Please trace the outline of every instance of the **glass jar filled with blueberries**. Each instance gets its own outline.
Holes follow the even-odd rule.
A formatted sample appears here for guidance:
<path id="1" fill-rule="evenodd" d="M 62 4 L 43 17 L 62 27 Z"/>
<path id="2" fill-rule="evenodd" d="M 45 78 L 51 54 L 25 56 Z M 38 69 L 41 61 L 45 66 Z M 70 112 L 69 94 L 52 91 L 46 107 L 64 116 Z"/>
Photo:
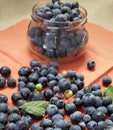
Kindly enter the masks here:
<path id="1" fill-rule="evenodd" d="M 32 18 L 28 27 L 27 35 L 30 48 L 34 54 L 35 54 L 42 59 L 50 61 L 51 60 L 55 60 L 58 62 L 67 62 L 73 60 L 81 55 L 85 52 L 86 45 L 88 38 L 88 33 L 84 25 L 86 24 L 87 20 L 87 11 L 82 7 L 81 7 L 77 1 L 68 1 L 53 0 L 49 1 L 44 1 L 37 4 L 33 7 L 32 12 L 31 18 Z"/>

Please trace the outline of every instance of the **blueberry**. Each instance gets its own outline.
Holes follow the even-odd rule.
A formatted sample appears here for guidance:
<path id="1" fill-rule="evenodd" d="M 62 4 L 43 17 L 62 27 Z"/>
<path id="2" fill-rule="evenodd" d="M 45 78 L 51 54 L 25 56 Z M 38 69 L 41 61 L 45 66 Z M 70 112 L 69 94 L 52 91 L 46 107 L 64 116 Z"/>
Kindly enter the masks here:
<path id="1" fill-rule="evenodd" d="M 100 111 L 96 111 L 96 113 L 95 111 L 93 115 L 92 113 L 92 119 L 97 122 L 102 121 L 106 120 L 105 119 L 105 114 L 104 113 Z"/>
<path id="2" fill-rule="evenodd" d="M 79 73 L 77 74 L 76 75 L 76 79 L 81 79 L 79 80 L 84 81 L 84 75 Z"/>
<path id="3" fill-rule="evenodd" d="M 84 113 L 83 118 L 82 120 L 86 123 L 87 123 L 91 120 L 91 116 L 89 114 L 85 114 Z"/>
<path id="4" fill-rule="evenodd" d="M 19 119 L 20 121 L 20 117 L 19 114 L 15 113 L 12 113 L 8 115 L 8 120 L 9 122 L 13 122 L 16 123 Z"/>
<path id="5" fill-rule="evenodd" d="M 48 118 L 44 118 L 41 122 L 41 124 L 44 128 L 49 127 L 53 126 L 52 125 L 52 121 Z"/>
<path id="6" fill-rule="evenodd" d="M 95 104 L 95 96 L 93 94 L 89 93 L 88 93 L 84 95 L 83 94 L 82 101 L 84 106 L 91 106 Z"/>
<path id="7" fill-rule="evenodd" d="M 75 95 L 78 91 L 78 88 L 76 84 L 71 84 L 71 88 L 70 88 Z"/>
<path id="8" fill-rule="evenodd" d="M 55 130 L 51 127 L 47 127 L 47 128 L 44 129 L 46 130 Z"/>
<path id="9" fill-rule="evenodd" d="M 22 106 L 25 102 L 26 104 L 26 101 L 22 99 L 21 99 L 17 101 L 17 106 Z"/>
<path id="10" fill-rule="evenodd" d="M 48 82 L 48 86 L 51 90 L 52 89 L 57 85 L 57 81 L 55 80 L 50 81 Z"/>
<path id="11" fill-rule="evenodd" d="M 42 35 L 42 31 L 38 28 L 37 27 L 33 27 L 28 30 L 28 34 L 31 38 L 38 37 Z"/>
<path id="12" fill-rule="evenodd" d="M 0 88 L 4 88 L 6 84 L 6 79 L 4 77 L 0 77 Z"/>
<path id="13" fill-rule="evenodd" d="M 105 121 L 99 121 L 98 124 L 97 129 L 100 130 L 105 130 L 107 127 L 107 125 Z"/>
<path id="14" fill-rule="evenodd" d="M 58 113 L 62 115 L 64 118 L 65 112 L 63 109 L 59 109 Z"/>
<path id="15" fill-rule="evenodd" d="M 32 119 L 30 115 L 23 115 L 25 116 L 21 116 L 21 119 L 26 121 L 27 123 L 28 121 L 28 124 L 32 123 Z"/>
<path id="16" fill-rule="evenodd" d="M 37 47 L 37 52 L 40 47 L 42 47 L 43 43 L 44 33 L 43 35 L 39 37 L 35 37 L 30 39 L 30 42 L 36 46 L 39 47 L 38 49 Z M 41 50 L 40 49 L 40 51 L 41 51 Z"/>
<path id="17" fill-rule="evenodd" d="M 70 16 L 71 20 L 72 19 L 78 16 L 78 14 L 76 10 L 74 8 L 72 11 L 71 9 Z"/>
<path id="18" fill-rule="evenodd" d="M 54 58 L 55 56 L 55 52 L 52 50 L 46 50 L 45 53 L 46 56 L 50 58 Z"/>
<path id="19" fill-rule="evenodd" d="M 71 130 L 82 130 L 80 126 L 78 125 L 73 125 L 68 129 Z"/>
<path id="20" fill-rule="evenodd" d="M 58 100 L 58 97 L 55 96 L 50 98 L 50 102 L 51 104 L 55 104 L 55 106 Z"/>
<path id="21" fill-rule="evenodd" d="M 57 49 L 55 53 L 56 57 L 59 58 L 65 57 L 67 54 L 66 48 L 62 47 L 58 49 Z"/>
<path id="22" fill-rule="evenodd" d="M 79 8 L 79 4 L 78 1 L 73 1 L 72 4 L 71 8 L 73 9 L 74 8 Z"/>
<path id="23" fill-rule="evenodd" d="M 86 94 L 87 93 L 91 93 L 91 88 L 89 86 L 85 86 L 83 89 L 84 93 Z"/>
<path id="24" fill-rule="evenodd" d="M 25 87 L 26 86 L 25 82 L 21 81 L 19 81 L 17 85 L 18 86 L 18 90 L 20 90 L 20 89 Z"/>
<path id="25" fill-rule="evenodd" d="M 79 123 L 82 119 L 83 117 L 81 112 L 80 111 L 76 111 L 70 115 L 70 117 L 71 121 L 75 123 Z"/>
<path id="26" fill-rule="evenodd" d="M 4 123 L 2 124 L 6 125 L 8 120 L 7 118 L 7 115 L 5 113 L 1 112 L 0 113 L 0 123 Z"/>
<path id="27" fill-rule="evenodd" d="M 38 79 L 38 83 L 41 83 L 43 85 L 41 86 L 46 86 L 47 84 L 47 77 L 43 76 Z"/>
<path id="28" fill-rule="evenodd" d="M 66 1 L 66 2 L 61 5 L 63 6 L 71 7 L 71 2 Z"/>
<path id="29" fill-rule="evenodd" d="M 64 97 L 64 93 L 61 91 L 58 92 L 54 95 L 60 99 L 63 99 Z"/>
<path id="30" fill-rule="evenodd" d="M 66 15 L 60 14 L 59 14 L 55 17 L 55 21 L 62 22 L 66 22 L 67 20 L 67 19 Z"/>
<path id="31" fill-rule="evenodd" d="M 26 86 L 29 90 L 30 88 L 30 91 L 34 91 L 35 87 L 35 84 L 32 82 L 27 82 Z"/>
<path id="32" fill-rule="evenodd" d="M 63 130 L 68 130 L 70 126 L 70 123 L 68 121 L 61 119 L 57 120 L 54 122 L 54 127 L 57 128 L 61 128 Z"/>
<path id="33" fill-rule="evenodd" d="M 19 114 L 17 113 L 19 113 L 19 109 L 17 107 L 13 106 L 8 106 L 8 114 L 15 113 Z"/>
<path id="34" fill-rule="evenodd" d="M 56 15 L 61 14 L 61 10 L 57 8 L 52 10 L 54 16 L 58 16 Z"/>
<path id="35" fill-rule="evenodd" d="M 36 123 L 33 123 L 31 126 L 31 130 L 43 130 L 43 129 L 40 124 Z"/>
<path id="36" fill-rule="evenodd" d="M 112 99 L 108 96 L 103 96 L 102 98 L 102 102 L 103 106 L 107 106 L 112 103 Z"/>
<path id="37" fill-rule="evenodd" d="M 112 113 L 109 118 L 112 122 L 113 120 L 113 113 Z"/>
<path id="38" fill-rule="evenodd" d="M 28 79 L 30 82 L 37 83 L 39 76 L 37 73 L 33 72 L 30 74 L 29 73 Z"/>
<path id="39" fill-rule="evenodd" d="M 49 67 L 48 72 L 48 74 L 52 74 L 56 76 L 58 73 L 57 69 L 53 67 Z"/>
<path id="40" fill-rule="evenodd" d="M 73 102 L 76 106 L 77 108 L 82 107 L 82 99 L 78 97 L 76 98 L 74 98 Z"/>
<path id="41" fill-rule="evenodd" d="M 53 9 L 59 8 L 58 9 L 62 8 L 61 7 L 61 6 L 58 1 L 54 2 L 53 7 Z"/>
<path id="42" fill-rule="evenodd" d="M 28 130 L 29 126 L 28 122 L 24 121 L 26 120 L 21 119 L 19 120 L 15 123 L 16 127 L 15 125 L 15 130 Z"/>
<path id="43" fill-rule="evenodd" d="M 35 73 L 39 74 L 41 69 L 40 67 L 33 67 L 31 70 L 31 72 L 35 72 Z"/>
<path id="44" fill-rule="evenodd" d="M 19 76 L 18 81 L 18 82 L 23 81 L 25 83 L 29 82 L 28 81 L 27 77 L 23 76 Z"/>
<path id="45" fill-rule="evenodd" d="M 8 105 L 5 103 L 0 103 L 0 112 L 2 112 L 6 113 L 8 110 Z"/>
<path id="46" fill-rule="evenodd" d="M 46 100 L 50 100 L 51 97 L 53 97 L 53 93 L 51 89 L 47 89 L 45 90 L 44 91 L 44 96 Z"/>
<path id="47" fill-rule="evenodd" d="M 2 123 L 0 123 L 0 130 L 5 130 L 5 125 Z"/>
<path id="48" fill-rule="evenodd" d="M 31 72 L 31 71 L 30 67 L 26 66 L 22 66 L 24 67 L 21 67 L 18 71 L 19 76 L 28 76 Z"/>
<path id="49" fill-rule="evenodd" d="M 102 101 L 101 97 L 97 96 L 95 96 L 95 104 L 94 105 L 97 109 L 97 107 L 102 106 Z"/>
<path id="50" fill-rule="evenodd" d="M 81 90 L 76 93 L 76 97 L 79 98 L 81 98 L 81 100 L 84 95 L 84 93 L 83 89 Z"/>
<path id="51" fill-rule="evenodd" d="M 15 87 L 16 85 L 16 79 L 12 78 L 14 77 L 9 77 L 7 80 L 7 86 L 11 87 Z"/>
<path id="52" fill-rule="evenodd" d="M 57 106 L 53 104 L 49 104 L 46 109 L 46 112 L 51 116 L 56 115 L 54 114 L 58 113 L 58 107 Z"/>
<path id="53" fill-rule="evenodd" d="M 60 99 L 61 100 L 58 100 L 56 104 L 59 109 L 65 108 L 64 107 L 65 103 L 64 100 Z"/>
<path id="54" fill-rule="evenodd" d="M 81 90 L 84 86 L 84 82 L 78 79 L 76 81 L 75 79 L 75 84 L 76 84 L 79 90 Z"/>
<path id="55" fill-rule="evenodd" d="M 46 19 L 50 20 L 53 16 L 53 13 L 51 11 L 47 11 L 45 14 L 45 19 Z"/>
<path id="56" fill-rule="evenodd" d="M 59 82 L 60 79 L 64 78 L 63 74 L 60 74 L 60 73 L 56 75 L 56 78 Z"/>
<path id="57" fill-rule="evenodd" d="M 70 78 L 71 78 L 71 79 L 76 77 L 76 72 L 73 70 L 68 70 L 67 73 L 67 77 Z"/>
<path id="58" fill-rule="evenodd" d="M 7 103 L 8 99 L 8 97 L 6 95 L 0 94 L 0 103 Z"/>
<path id="59" fill-rule="evenodd" d="M 109 104 L 107 107 L 108 113 L 111 114 L 113 113 L 113 104 Z"/>
<path id="60" fill-rule="evenodd" d="M 92 93 L 93 95 L 97 96 L 102 97 L 102 90 L 98 89 L 97 90 L 93 90 Z"/>
<path id="61" fill-rule="evenodd" d="M 58 63 L 54 61 L 51 61 L 49 64 L 50 67 L 55 67 L 53 68 L 58 69 Z"/>
<path id="62" fill-rule="evenodd" d="M 48 81 L 56 80 L 56 77 L 52 74 L 48 74 L 47 77 Z"/>
<path id="63" fill-rule="evenodd" d="M 113 126 L 113 121 L 109 119 L 106 119 L 105 121 L 108 127 L 109 126 Z"/>
<path id="64" fill-rule="evenodd" d="M 53 7 L 53 3 L 49 2 L 49 4 L 48 2 L 46 6 L 50 8 L 51 10 Z"/>
<path id="65" fill-rule="evenodd" d="M 39 67 L 41 67 L 41 63 L 37 60 L 34 59 L 30 61 L 30 65 L 32 68 L 37 67 L 41 68 Z M 36 29 L 38 29 L 37 27 Z"/>
<path id="66" fill-rule="evenodd" d="M 64 5 L 61 9 L 62 13 L 65 14 L 63 13 L 68 13 L 71 9 L 69 7 L 65 6 Z"/>
<path id="67" fill-rule="evenodd" d="M 94 69 L 96 65 L 95 61 L 93 60 L 89 60 L 87 63 L 87 68 L 90 70 Z"/>
<path id="68" fill-rule="evenodd" d="M 44 100 L 44 94 L 42 92 L 36 91 L 34 91 L 30 93 L 30 98 L 29 96 L 30 101 L 43 100 Z"/>
<path id="69" fill-rule="evenodd" d="M 60 89 L 63 90 L 65 90 L 70 89 L 71 85 L 70 80 L 63 78 L 60 80 L 59 80 L 58 84 Z"/>
<path id="70" fill-rule="evenodd" d="M 52 0 L 52 4 L 53 3 L 57 2 L 60 3 L 60 0 Z"/>
<path id="71" fill-rule="evenodd" d="M 20 93 L 13 93 L 11 97 L 12 101 L 12 102 L 16 104 L 18 100 L 22 99 L 22 97 Z"/>
<path id="72" fill-rule="evenodd" d="M 96 84 L 92 84 L 91 89 L 94 90 L 101 89 L 101 88 L 100 84 L 94 83 Z"/>
<path id="73" fill-rule="evenodd" d="M 72 114 L 76 109 L 76 105 L 73 103 L 66 103 L 64 108 L 67 114 Z"/>
<path id="74" fill-rule="evenodd" d="M 97 130 L 97 122 L 92 120 L 88 122 L 87 125 L 88 130 Z"/>
<path id="75" fill-rule="evenodd" d="M 25 99 L 29 99 L 30 93 L 31 92 L 30 89 L 26 88 L 22 88 L 20 91 L 21 96 Z"/>
<path id="76" fill-rule="evenodd" d="M 105 86 L 109 86 L 112 82 L 112 80 L 110 76 L 104 76 L 102 79 L 102 84 Z"/>
<path id="77" fill-rule="evenodd" d="M 29 96 L 30 101 L 43 100 L 44 100 L 44 96 L 42 92 L 36 91 L 30 93 L 30 98 Z"/>
<path id="78" fill-rule="evenodd" d="M 82 128 L 80 129 L 85 130 L 86 126 L 86 123 L 82 121 L 82 123 L 81 121 L 78 125 Z"/>
<path id="79" fill-rule="evenodd" d="M 84 112 L 85 114 L 89 114 L 91 116 L 96 112 L 96 108 L 93 106 L 88 106 L 90 107 L 85 107 Z"/>
<path id="80" fill-rule="evenodd" d="M 42 12 L 38 10 L 35 11 L 36 15 L 37 15 L 42 18 L 45 18 L 45 16 L 44 12 Z"/>
<path id="81" fill-rule="evenodd" d="M 55 94 L 60 92 L 61 91 L 59 87 L 60 86 L 54 86 L 53 89 L 53 93 Z"/>
<path id="82" fill-rule="evenodd" d="M 0 69 L 0 72 L 3 77 L 8 77 L 11 73 L 11 69 L 10 68 L 6 66 L 2 66 Z"/>
<path id="83" fill-rule="evenodd" d="M 15 123 L 11 122 L 10 121 L 7 125 L 6 123 L 5 130 L 14 130 L 16 126 Z M 1 129 L 0 128 L 0 130 L 1 130 Z"/>
<path id="84" fill-rule="evenodd" d="M 99 106 L 97 109 L 97 111 L 100 111 L 104 113 L 105 114 L 109 113 L 108 112 L 107 108 L 104 106 Z"/>

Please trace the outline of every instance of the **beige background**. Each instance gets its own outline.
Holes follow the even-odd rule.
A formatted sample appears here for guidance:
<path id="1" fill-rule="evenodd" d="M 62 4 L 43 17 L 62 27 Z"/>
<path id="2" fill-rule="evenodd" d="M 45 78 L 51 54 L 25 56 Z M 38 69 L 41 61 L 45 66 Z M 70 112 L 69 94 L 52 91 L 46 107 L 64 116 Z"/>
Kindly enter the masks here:
<path id="1" fill-rule="evenodd" d="M 30 18 L 31 14 L 31 10 L 34 4 L 35 4 L 41 0 L 0 0 L 0 30 L 4 29 L 12 25 L 21 20 L 26 18 Z M 99 25 L 104 27 L 106 29 L 113 31 L 113 0 L 78 0 L 80 4 L 84 7 L 85 7 L 88 12 L 88 21 Z"/>

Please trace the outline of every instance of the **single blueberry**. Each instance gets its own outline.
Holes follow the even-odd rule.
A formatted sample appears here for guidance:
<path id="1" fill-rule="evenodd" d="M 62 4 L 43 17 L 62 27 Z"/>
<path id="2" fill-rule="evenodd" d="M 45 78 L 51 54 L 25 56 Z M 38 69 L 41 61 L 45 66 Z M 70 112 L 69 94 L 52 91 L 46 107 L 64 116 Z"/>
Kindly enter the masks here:
<path id="1" fill-rule="evenodd" d="M 11 69 L 7 66 L 2 66 L 0 69 L 0 74 L 4 77 L 8 77 L 11 73 Z"/>
<path id="2" fill-rule="evenodd" d="M 6 79 L 4 77 L 0 77 L 0 88 L 4 88 L 6 84 Z"/>
<path id="3" fill-rule="evenodd" d="M 15 87 L 16 85 L 16 79 L 12 78 L 14 77 L 9 77 L 7 80 L 7 86 L 10 87 Z"/>

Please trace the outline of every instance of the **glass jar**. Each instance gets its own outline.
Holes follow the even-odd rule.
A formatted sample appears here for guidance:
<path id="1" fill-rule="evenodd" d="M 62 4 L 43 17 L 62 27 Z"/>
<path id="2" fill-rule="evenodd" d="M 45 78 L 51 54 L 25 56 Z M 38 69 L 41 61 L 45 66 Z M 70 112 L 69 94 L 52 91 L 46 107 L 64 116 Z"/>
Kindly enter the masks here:
<path id="1" fill-rule="evenodd" d="M 77 19 L 74 21 L 59 22 L 52 19 L 50 20 L 45 19 L 36 15 L 36 11 L 39 7 L 43 7 L 47 1 L 43 1 L 43 2 L 35 5 L 32 10 L 31 20 L 28 27 L 27 36 L 28 41 L 30 49 L 33 53 L 43 60 L 45 60 L 49 61 L 54 60 L 58 62 L 68 62 L 73 60 L 84 54 L 84 53 L 86 49 L 86 45 L 88 38 L 88 33 L 84 25 L 86 24 L 87 20 L 87 12 L 83 7 L 79 6 L 80 14 L 81 19 Z"/>

